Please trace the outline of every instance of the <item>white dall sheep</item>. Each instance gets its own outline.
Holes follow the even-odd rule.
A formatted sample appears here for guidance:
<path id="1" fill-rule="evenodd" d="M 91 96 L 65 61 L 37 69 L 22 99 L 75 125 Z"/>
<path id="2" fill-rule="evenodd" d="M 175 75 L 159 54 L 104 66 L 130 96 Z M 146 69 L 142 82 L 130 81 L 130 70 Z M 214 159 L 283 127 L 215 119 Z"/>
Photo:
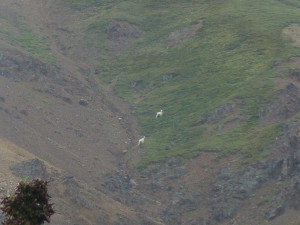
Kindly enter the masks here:
<path id="1" fill-rule="evenodd" d="M 144 138 L 139 139 L 138 144 L 139 145 L 144 144 L 145 138 L 145 136 L 142 137 Z"/>
<path id="2" fill-rule="evenodd" d="M 162 110 L 156 113 L 156 118 L 161 117 L 163 114 L 163 110 L 161 109 Z"/>

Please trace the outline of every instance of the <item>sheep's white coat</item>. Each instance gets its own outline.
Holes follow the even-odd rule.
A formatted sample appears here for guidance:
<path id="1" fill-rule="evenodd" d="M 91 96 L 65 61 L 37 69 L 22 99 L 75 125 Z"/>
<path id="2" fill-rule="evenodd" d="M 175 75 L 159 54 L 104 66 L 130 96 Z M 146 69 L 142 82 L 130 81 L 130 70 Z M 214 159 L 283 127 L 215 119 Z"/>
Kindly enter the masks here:
<path id="1" fill-rule="evenodd" d="M 143 138 L 139 139 L 138 144 L 139 145 L 144 144 L 145 139 L 145 135 Z"/>
<path id="2" fill-rule="evenodd" d="M 161 117 L 163 114 L 163 110 L 161 109 L 162 110 L 156 113 L 156 118 Z"/>

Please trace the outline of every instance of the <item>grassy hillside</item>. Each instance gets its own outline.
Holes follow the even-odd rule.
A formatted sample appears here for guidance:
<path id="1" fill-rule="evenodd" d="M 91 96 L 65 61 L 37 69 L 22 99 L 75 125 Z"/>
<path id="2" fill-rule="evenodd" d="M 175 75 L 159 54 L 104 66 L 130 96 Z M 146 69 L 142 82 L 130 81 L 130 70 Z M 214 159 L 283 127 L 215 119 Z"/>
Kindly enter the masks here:
<path id="1" fill-rule="evenodd" d="M 0 10 L 0 22 L 2 22 L 0 28 L 0 38 L 15 46 L 21 47 L 29 53 L 43 60 L 53 63 L 55 63 L 55 59 L 49 50 L 49 46 L 46 40 L 45 40 L 36 33 L 31 30 L 23 19 L 18 17 L 13 18 L 8 15 Z"/>
<path id="2" fill-rule="evenodd" d="M 292 23 L 300 23 L 300 0 L 227 0 L 223 1 L 213 0 L 186 1 L 178 0 L 151 1 L 141 0 L 121 1 L 69 0 L 64 3 L 81 11 L 88 11 L 90 6 L 97 7 L 97 12 L 90 20 L 85 32 L 87 42 L 97 47 L 103 56 L 96 68 L 101 79 L 107 83 L 117 79 L 116 91 L 119 95 L 131 102 L 142 126 L 141 135 L 146 135 L 147 139 L 143 147 L 145 151 L 144 165 L 174 156 L 192 156 L 202 150 L 209 150 L 225 152 L 241 151 L 258 158 L 263 151 L 280 133 L 280 123 L 267 126 L 259 126 L 259 109 L 276 94 L 275 78 L 279 75 L 274 68 L 275 64 L 292 56 L 299 55 L 299 50 L 292 47 L 289 40 L 282 35 L 282 29 Z M 125 21 L 139 28 L 144 34 L 120 55 L 114 55 L 107 46 L 108 35 L 106 31 L 108 24 L 112 21 Z M 201 20 L 204 25 L 193 35 L 174 46 L 168 48 L 168 41 L 172 32 L 186 32 Z M 208 118 L 212 118 L 215 111 L 227 104 L 237 104 L 238 106 L 220 119 L 205 122 Z M 164 117 L 155 120 L 155 113 L 162 108 L 165 112 Z"/>

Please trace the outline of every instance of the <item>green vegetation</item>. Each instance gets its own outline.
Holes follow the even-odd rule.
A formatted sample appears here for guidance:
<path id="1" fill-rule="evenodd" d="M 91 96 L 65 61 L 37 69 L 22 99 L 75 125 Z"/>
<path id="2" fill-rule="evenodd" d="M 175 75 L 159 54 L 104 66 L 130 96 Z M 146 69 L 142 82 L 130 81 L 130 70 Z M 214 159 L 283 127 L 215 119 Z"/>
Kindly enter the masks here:
<path id="1" fill-rule="evenodd" d="M 273 64 L 300 54 L 299 49 L 293 48 L 288 39 L 282 36 L 282 29 L 292 23 L 300 23 L 298 0 L 241 0 L 209 1 L 205 0 L 195 1 L 170 0 L 156 1 L 137 0 L 127 1 L 103 1 L 99 2 L 79 0 L 73 1 L 69 0 L 68 3 L 84 9 L 89 6 L 98 6 L 98 16 L 94 16 L 86 32 L 86 40 L 97 47 L 106 57 L 96 66 L 100 78 L 107 82 L 117 79 L 116 92 L 132 104 L 142 126 L 141 135 L 146 135 L 147 139 L 144 146 L 145 156 L 142 166 L 174 156 L 190 157 L 202 150 L 229 152 L 240 151 L 257 158 L 265 154 L 264 150 L 280 132 L 280 124 L 271 125 L 264 127 L 260 127 L 258 114 L 262 106 L 272 98 L 276 91 L 274 87 L 275 79 L 278 75 Z M 120 56 L 115 56 L 106 48 L 107 36 L 105 30 L 108 22 L 117 21 L 125 21 L 138 27 L 144 31 L 144 36 L 139 39 Z M 226 115 L 220 120 L 207 125 L 200 124 L 218 108 L 230 102 L 242 102 L 237 114 L 242 119 L 233 129 L 223 130 L 218 129 L 223 122 L 230 121 L 230 115 Z M 204 26 L 190 39 L 172 48 L 166 48 L 168 40 L 171 33 L 191 26 L 201 20 Z M 155 113 L 162 108 L 166 112 L 162 118 L 155 119 Z"/>
<path id="2" fill-rule="evenodd" d="M 51 63 L 55 63 L 55 61 L 56 61 L 54 57 L 51 53 L 48 45 L 46 41 L 42 39 L 39 35 L 35 33 L 28 27 L 24 21 L 19 20 L 18 23 L 17 27 L 11 27 L 7 26 L 7 27 L 0 28 L 0 36 L 9 42 L 15 45 L 17 45 L 23 48 L 31 54 L 42 59 L 47 61 Z M 1 19 L 1 14 L 0 17 Z"/>
<path id="3" fill-rule="evenodd" d="M 98 7 L 96 6 L 108 7 L 112 6 L 121 1 L 115 0 L 65 0 L 64 3 L 65 4 L 75 9 L 79 10 L 83 10 L 90 7 Z"/>
<path id="4" fill-rule="evenodd" d="M 47 42 L 40 37 L 36 34 L 31 31 L 24 22 L 20 22 L 19 24 L 20 34 L 15 37 L 12 41 L 16 43 L 18 45 L 22 47 L 30 53 L 36 56 L 53 63 L 55 62 L 55 58 L 54 57 L 51 53 L 49 48 Z"/>

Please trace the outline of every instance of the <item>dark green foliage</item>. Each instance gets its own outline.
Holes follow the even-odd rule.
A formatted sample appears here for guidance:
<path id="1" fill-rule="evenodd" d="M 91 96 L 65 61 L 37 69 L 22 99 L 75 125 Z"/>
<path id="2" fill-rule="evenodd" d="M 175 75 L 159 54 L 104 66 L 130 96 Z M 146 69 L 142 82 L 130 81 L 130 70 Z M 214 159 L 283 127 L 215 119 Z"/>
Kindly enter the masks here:
<path id="1" fill-rule="evenodd" d="M 14 194 L 9 196 L 2 199 L 0 208 L 6 216 L 5 221 L 1 224 L 6 225 L 42 225 L 45 221 L 50 222 L 50 217 L 54 214 L 53 205 L 49 203 L 50 196 L 49 195 L 47 189 L 48 182 L 41 180 L 37 179 L 33 179 L 31 182 L 21 181 L 18 185 Z"/>

